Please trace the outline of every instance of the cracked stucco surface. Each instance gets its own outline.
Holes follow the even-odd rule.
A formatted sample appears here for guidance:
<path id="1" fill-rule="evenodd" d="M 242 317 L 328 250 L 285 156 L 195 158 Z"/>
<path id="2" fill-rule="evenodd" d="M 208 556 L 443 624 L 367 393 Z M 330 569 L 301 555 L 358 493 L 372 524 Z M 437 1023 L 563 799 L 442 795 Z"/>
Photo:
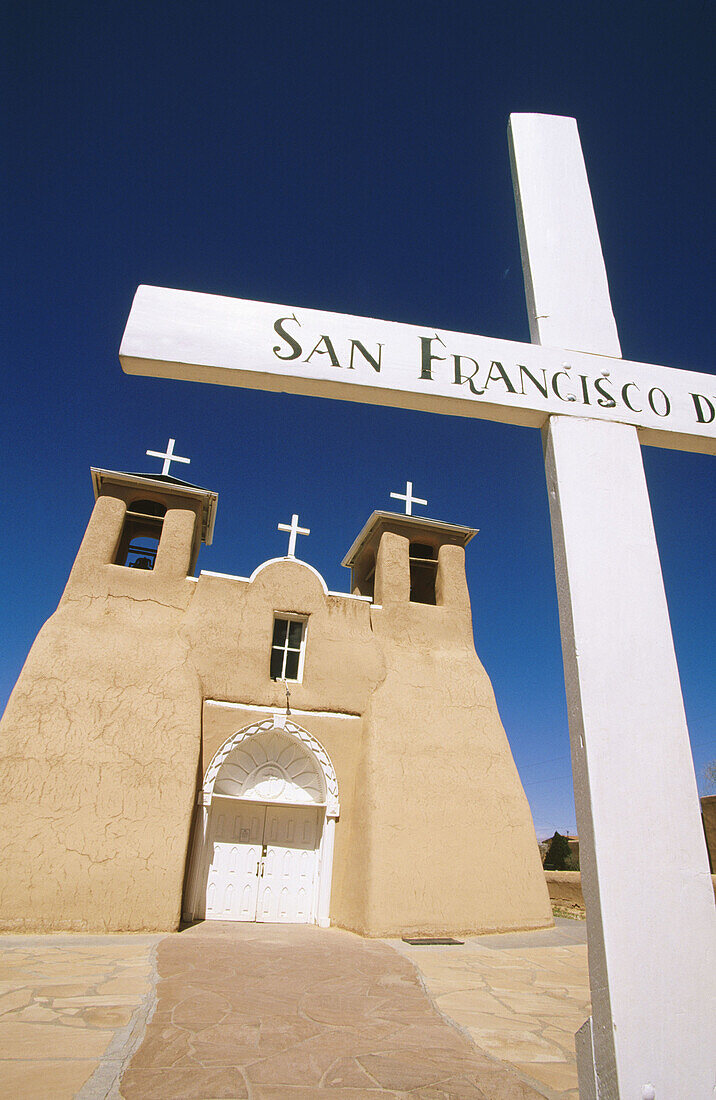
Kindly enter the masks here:
<path id="1" fill-rule="evenodd" d="M 251 581 L 203 575 L 195 582 L 185 576 L 195 520 L 192 511 L 170 507 L 153 573 L 113 565 L 126 504 L 112 497 L 99 497 L 60 605 L 38 635 L 1 723 L 0 846 L 5 872 L 0 883 L 0 927 L 12 931 L 151 931 L 177 928 L 193 812 L 199 777 L 224 738 L 252 721 L 250 707 L 284 709 L 284 688 L 267 676 L 274 610 L 308 617 L 304 681 L 291 686 L 291 706 L 302 712 L 300 723 L 320 740 L 336 766 L 342 813 L 337 827 L 331 914 L 332 921 L 367 935 L 539 927 L 551 924 L 551 913 L 527 802 L 519 781 L 488 679 L 475 653 L 462 547 L 444 546 L 440 549 L 439 607 L 407 602 L 408 540 L 388 531 L 379 546 L 381 585 L 375 605 L 326 594 L 317 575 L 295 560 L 267 564 Z M 203 706 L 206 699 L 242 705 L 242 714 Z"/>

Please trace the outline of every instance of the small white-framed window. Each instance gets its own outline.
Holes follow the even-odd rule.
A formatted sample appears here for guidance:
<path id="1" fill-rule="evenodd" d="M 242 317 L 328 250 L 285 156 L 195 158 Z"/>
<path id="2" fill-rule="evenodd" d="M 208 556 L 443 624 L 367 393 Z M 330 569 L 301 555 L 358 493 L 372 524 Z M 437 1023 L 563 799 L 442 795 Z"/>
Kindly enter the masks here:
<path id="1" fill-rule="evenodd" d="M 270 675 L 272 680 L 285 680 L 297 682 L 302 679 L 305 652 L 306 630 L 306 618 L 276 613 L 274 619 L 270 664 Z"/>

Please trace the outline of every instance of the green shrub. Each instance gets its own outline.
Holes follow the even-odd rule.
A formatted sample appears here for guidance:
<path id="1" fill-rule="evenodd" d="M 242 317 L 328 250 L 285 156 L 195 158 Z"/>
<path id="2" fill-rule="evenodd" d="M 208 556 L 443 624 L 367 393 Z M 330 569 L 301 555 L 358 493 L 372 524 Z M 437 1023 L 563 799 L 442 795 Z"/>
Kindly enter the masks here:
<path id="1" fill-rule="evenodd" d="M 560 871 L 573 869 L 573 861 L 569 845 L 568 839 L 557 832 L 553 836 L 543 864 L 545 870 L 549 870 Z"/>

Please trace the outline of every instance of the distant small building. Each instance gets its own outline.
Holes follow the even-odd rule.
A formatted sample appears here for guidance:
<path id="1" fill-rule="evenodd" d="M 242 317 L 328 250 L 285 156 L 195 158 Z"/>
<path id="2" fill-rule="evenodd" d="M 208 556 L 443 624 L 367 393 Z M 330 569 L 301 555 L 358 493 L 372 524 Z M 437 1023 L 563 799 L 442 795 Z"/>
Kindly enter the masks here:
<path id="1" fill-rule="evenodd" d="M 193 577 L 200 545 L 213 539 L 217 494 L 169 476 L 92 469 L 95 507 L 57 610 L 39 632 L 0 724 L 0 808 L 4 863 L 0 892 L 0 927 L 14 931 L 110 931 L 175 929 L 182 918 L 334 923 L 367 935 L 534 928 L 551 925 L 550 907 L 531 818 L 487 676 L 475 653 L 463 556 L 474 530 L 446 522 L 374 511 L 343 560 L 351 571 L 351 593 L 330 592 L 316 569 L 295 557 L 296 516 L 288 555 L 259 563 L 249 578 L 205 572 Z"/>

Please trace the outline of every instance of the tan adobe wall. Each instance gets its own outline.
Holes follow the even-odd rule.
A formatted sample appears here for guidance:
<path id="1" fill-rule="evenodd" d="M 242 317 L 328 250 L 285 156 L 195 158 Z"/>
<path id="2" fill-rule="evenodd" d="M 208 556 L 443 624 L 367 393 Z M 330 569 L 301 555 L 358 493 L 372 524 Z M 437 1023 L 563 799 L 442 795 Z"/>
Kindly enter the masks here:
<path id="1" fill-rule="evenodd" d="M 0 919 L 3 929 L 17 931 L 96 931 L 176 928 L 200 751 L 200 684 L 179 629 L 195 585 L 168 563 L 154 573 L 111 565 L 126 505 L 114 498 L 99 498 L 59 608 L 38 634 L 7 707 L 0 729 L 2 756 L 0 763 L 0 834 L 3 838 L 3 873 L 0 877 Z M 175 527 L 172 512 L 166 519 L 169 536 Z M 187 512 L 179 512 L 176 526 L 183 526 Z"/>
<path id="2" fill-rule="evenodd" d="M 552 903 L 566 909 L 584 910 L 585 906 L 581 884 L 581 871 L 545 871 L 544 873 L 549 892 L 550 899 Z"/>
<path id="3" fill-rule="evenodd" d="M 586 909 L 582 891 L 581 880 L 581 872 L 568 872 L 544 871 L 551 902 L 566 909 Z M 711 875 L 712 883 L 716 901 L 716 875 Z"/>
<path id="4" fill-rule="evenodd" d="M 154 572 L 113 565 L 126 502 L 100 495 L 59 608 L 38 635 L 3 718 L 0 777 L 6 873 L 0 886 L 1 927 L 18 931 L 171 929 L 178 926 L 193 808 L 205 766 L 225 738 L 267 713 L 285 708 L 285 688 L 268 677 L 274 611 L 307 617 L 306 658 L 302 683 L 292 683 L 290 704 L 298 722 L 322 743 L 336 768 L 342 809 L 336 832 L 331 921 L 371 936 L 416 931 L 479 931 L 549 925 L 551 914 L 532 823 L 487 676 L 475 655 L 462 547 L 449 544 L 439 547 L 436 606 L 408 603 L 407 538 L 386 531 L 379 546 L 375 602 L 328 594 L 315 570 L 284 558 L 257 569 L 252 582 L 208 575 L 186 578 L 197 518 L 187 507 L 168 507 Z"/>
<path id="5" fill-rule="evenodd" d="M 366 809 L 366 844 L 352 849 L 355 918 L 349 926 L 364 934 L 389 935 L 404 932 L 471 932 L 550 925 L 551 917 L 531 815 L 511 755 L 489 680 L 475 653 L 462 547 L 447 545 L 440 547 L 438 579 L 445 602 L 437 606 L 408 603 L 397 580 L 407 575 L 409 539 L 387 531 L 379 545 L 376 598 L 383 606 L 371 608 L 371 625 L 385 655 L 388 675 L 372 696 L 366 719 L 366 766 L 359 778 L 361 799 Z"/>
<path id="6" fill-rule="evenodd" d="M 308 616 L 305 666 L 302 683 L 291 683 L 291 706 L 300 710 L 337 711 L 355 714 L 364 713 L 371 692 L 384 675 L 384 660 L 372 634 L 369 603 L 346 596 L 326 595 L 319 576 L 298 561 L 279 559 L 259 568 L 252 582 L 207 575 L 201 575 L 183 626 L 206 698 L 255 704 L 285 709 L 285 688 L 269 678 L 269 662 L 274 612 Z"/>

